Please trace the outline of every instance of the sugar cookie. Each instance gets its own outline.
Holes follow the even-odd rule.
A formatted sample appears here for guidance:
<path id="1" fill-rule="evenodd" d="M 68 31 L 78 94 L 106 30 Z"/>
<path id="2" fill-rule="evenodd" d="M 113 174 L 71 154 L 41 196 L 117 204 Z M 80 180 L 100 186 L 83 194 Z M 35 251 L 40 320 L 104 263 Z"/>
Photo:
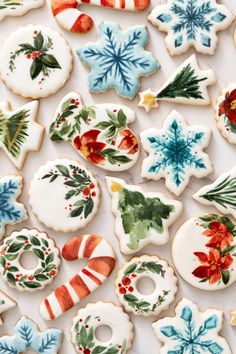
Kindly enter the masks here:
<path id="1" fill-rule="evenodd" d="M 137 26 L 130 28 L 123 32 L 118 25 L 108 22 L 102 22 L 99 27 L 99 41 L 95 43 L 91 42 L 81 47 L 76 52 L 84 64 L 90 66 L 91 70 L 88 79 L 89 89 L 91 93 L 98 93 L 105 92 L 113 87 L 116 90 L 117 94 L 125 98 L 133 99 L 137 93 L 139 88 L 139 81 L 140 77 L 149 76 L 159 68 L 159 63 L 152 53 L 144 50 L 144 48 L 148 42 L 149 38 L 147 30 L 145 26 Z"/>
<path id="2" fill-rule="evenodd" d="M 132 254 L 137 252 L 150 243 L 157 245 L 162 245 L 167 243 L 169 239 L 168 227 L 175 221 L 182 211 L 182 203 L 178 201 L 166 198 L 162 193 L 146 192 L 139 186 L 126 184 L 124 180 L 111 177 L 106 177 L 107 186 L 112 198 L 112 211 L 115 217 L 115 221 L 114 230 L 119 239 L 121 252 L 124 254 Z"/>
<path id="3" fill-rule="evenodd" d="M 0 248 L 0 271 L 4 280 L 8 283 L 8 285 L 15 288 L 20 291 L 34 291 L 44 289 L 47 285 L 51 283 L 57 274 L 60 264 L 59 251 L 55 245 L 54 241 L 45 233 L 34 229 L 21 229 L 23 230 L 13 232 L 11 235 L 5 238 Z M 36 267 L 32 269 L 27 269 L 23 267 L 20 261 L 22 254 L 26 252 L 31 252 L 37 257 L 38 263 Z"/>
<path id="4" fill-rule="evenodd" d="M 35 174 L 32 180 L 29 193 L 30 197 L 29 201 L 34 212 L 40 221 L 56 231 L 61 231 L 66 232 L 75 231 L 86 226 L 93 218 L 97 212 L 100 200 L 100 191 L 96 180 L 87 169 L 75 161 L 67 159 L 55 159 L 57 160 L 47 162 L 45 165 L 41 166 Z M 50 194 L 53 198 L 47 198 Z"/>
<path id="5" fill-rule="evenodd" d="M 223 312 L 215 309 L 208 309 L 204 312 L 200 312 L 197 306 L 191 301 L 185 298 L 183 298 L 178 304 L 175 311 L 175 317 L 166 317 L 157 321 L 153 325 L 154 331 L 156 336 L 163 344 L 160 350 L 160 354 L 181 353 L 180 350 L 184 353 L 189 354 L 197 353 L 216 354 L 230 354 L 232 353 L 226 340 L 218 334 L 222 330 Z"/>
<path id="6" fill-rule="evenodd" d="M 174 263 L 177 270 L 184 280 L 194 287 L 204 290 L 220 290 L 225 288 L 232 284 L 236 281 L 236 260 L 234 250 L 236 246 L 236 242 L 235 238 L 236 232 L 236 226 L 229 218 L 214 214 L 208 214 L 195 218 L 191 218 L 181 226 L 175 236 L 172 247 L 172 254 Z"/>
<path id="7" fill-rule="evenodd" d="M 64 38 L 57 32 L 50 28 L 39 25 L 27 25 L 29 26 L 19 28 L 6 39 L 0 50 L 0 74 L 1 78 L 10 90 L 19 95 L 24 97 L 37 98 L 46 97 L 57 92 L 65 83 L 69 78 L 72 67 L 73 57 L 70 49 Z"/>
<path id="8" fill-rule="evenodd" d="M 52 320 L 60 316 L 95 290 L 98 286 L 102 285 L 112 272 L 115 266 L 116 260 L 112 246 L 104 238 L 96 235 L 81 235 L 70 240 L 63 246 L 62 255 L 66 260 L 71 261 L 84 258 L 88 258 L 88 262 L 87 265 L 69 280 L 58 288 L 43 300 L 40 306 L 40 313 L 43 318 L 47 320 Z"/>
<path id="9" fill-rule="evenodd" d="M 200 125 L 188 126 L 181 114 L 173 110 L 164 121 L 162 129 L 151 128 L 145 131 L 140 134 L 142 144 L 144 149 L 150 155 L 143 161 L 142 168 L 142 177 L 157 180 L 161 178 L 165 178 L 166 186 L 171 192 L 178 196 L 182 193 L 188 184 L 191 176 L 199 178 L 204 177 L 212 172 L 212 167 L 211 162 L 207 154 L 202 151 L 209 145 L 211 133 L 209 129 Z"/>
<path id="10" fill-rule="evenodd" d="M 2 321 L 1 315 L 4 311 L 5 312 L 10 309 L 16 306 L 16 302 L 12 299 L 6 294 L 2 291 L 0 289 L 0 327 L 3 323 L 3 319 Z"/>
<path id="11" fill-rule="evenodd" d="M 7 16 L 21 16 L 23 15 L 27 12 L 32 9 L 38 8 L 44 5 L 44 0 L 0 0 L 0 21 L 1 21 Z"/>
<path id="12" fill-rule="evenodd" d="M 116 104 L 97 104 L 89 106 L 83 106 L 80 95 L 75 92 L 71 92 L 63 98 L 58 107 L 54 118 L 50 128 L 50 136 L 52 140 L 57 142 L 66 141 L 70 142 L 75 149 L 83 158 L 101 168 L 106 170 L 115 171 L 120 171 L 127 170 L 135 164 L 139 155 L 139 143 L 133 132 L 127 126 L 136 119 L 134 111 L 125 106 Z"/>
<path id="13" fill-rule="evenodd" d="M 112 303 L 98 302 L 96 303 L 88 304 L 85 308 L 79 309 L 78 314 L 73 319 L 73 324 L 71 330 L 72 335 L 71 339 L 76 351 L 81 354 L 88 353 L 107 353 L 126 354 L 131 347 L 134 336 L 133 329 L 133 325 L 128 315 L 123 311 L 121 307 Z M 100 341 L 96 336 L 96 329 L 101 326 L 108 326 L 112 332 L 112 337 L 105 342 Z"/>
<path id="14" fill-rule="evenodd" d="M 132 260 L 126 263 L 119 271 L 115 282 L 116 290 L 120 303 L 123 305 L 126 311 L 131 312 L 136 315 L 148 316 L 157 315 L 168 308 L 168 307 L 174 300 L 175 295 L 177 291 L 177 279 L 174 273 L 173 268 L 169 266 L 167 262 L 156 256 L 143 255 L 143 256 L 133 258 Z M 154 281 L 156 287 L 152 294 L 145 295 L 139 292 L 137 285 L 138 281 L 144 277 L 148 277 Z"/>

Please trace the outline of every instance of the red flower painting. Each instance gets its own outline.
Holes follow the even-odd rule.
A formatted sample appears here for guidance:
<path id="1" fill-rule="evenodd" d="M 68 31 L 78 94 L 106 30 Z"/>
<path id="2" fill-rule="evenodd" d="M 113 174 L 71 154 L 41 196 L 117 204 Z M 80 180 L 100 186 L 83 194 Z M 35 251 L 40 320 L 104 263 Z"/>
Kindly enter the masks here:
<path id="1" fill-rule="evenodd" d="M 100 134 L 100 130 L 96 130 L 94 129 L 84 133 L 80 138 L 79 134 L 76 138 L 75 136 L 74 142 L 73 142 L 76 149 L 81 151 L 82 154 L 85 158 L 93 163 L 98 164 L 102 163 L 105 159 L 105 157 L 100 154 L 103 149 L 105 148 L 106 144 L 102 142 L 97 141 L 98 135 Z"/>
<path id="2" fill-rule="evenodd" d="M 210 223 L 209 224 L 209 229 L 203 232 L 203 236 L 204 235 L 208 237 L 211 237 L 210 241 L 205 245 L 208 247 L 218 247 L 222 250 L 226 247 L 231 244 L 233 240 L 233 236 L 231 232 L 229 232 L 227 226 L 222 223 L 215 221 Z"/>
<path id="3" fill-rule="evenodd" d="M 225 96 L 225 100 L 220 104 L 219 109 L 219 115 L 225 115 L 225 116 L 231 123 L 236 124 L 236 89 L 231 92 L 227 92 Z"/>
<path id="4" fill-rule="evenodd" d="M 130 130 L 126 129 L 122 131 L 121 130 L 120 135 L 124 136 L 124 137 L 120 143 L 118 147 L 119 149 L 124 150 L 129 150 L 128 153 L 129 154 L 135 154 L 138 150 L 139 149 L 138 142 L 136 138 Z"/>

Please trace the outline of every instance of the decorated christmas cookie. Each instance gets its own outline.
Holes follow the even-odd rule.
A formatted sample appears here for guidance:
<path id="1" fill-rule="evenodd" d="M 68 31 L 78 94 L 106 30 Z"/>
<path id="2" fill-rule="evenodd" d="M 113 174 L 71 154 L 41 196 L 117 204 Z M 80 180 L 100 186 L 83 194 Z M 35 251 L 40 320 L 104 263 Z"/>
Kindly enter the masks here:
<path id="1" fill-rule="evenodd" d="M 215 32 L 226 29 L 232 22 L 234 18 L 233 14 L 224 6 L 219 4 L 214 0 L 167 0 L 167 3 L 163 5 L 157 5 L 148 18 L 152 23 L 154 25 L 158 27 L 160 31 L 168 32 L 165 40 L 168 50 L 171 55 L 177 55 L 187 51 L 192 45 L 199 53 L 214 55 L 218 40 Z"/>
<path id="2" fill-rule="evenodd" d="M 23 183 L 23 178 L 20 176 L 8 175 L 0 179 L 0 239 L 2 238 L 5 232 L 5 225 L 13 225 L 22 222 L 28 218 L 27 212 L 25 206 L 17 201 L 18 197 L 21 195 Z"/>
<path id="3" fill-rule="evenodd" d="M 121 307 L 112 303 L 98 302 L 97 303 L 89 304 L 86 307 L 79 310 L 77 315 L 73 320 L 73 324 L 71 330 L 72 335 L 71 339 L 76 351 L 81 354 L 88 353 L 106 353 L 127 354 L 131 346 L 134 336 L 133 329 L 133 325 L 128 315 L 123 311 Z M 112 332 L 112 337 L 105 342 L 99 340 L 96 336 L 96 329 L 102 326 L 108 326 Z"/>
<path id="4" fill-rule="evenodd" d="M 16 302 L 10 298 L 10 297 L 0 290 L 0 327 L 3 323 L 3 319 L 2 321 L 1 315 L 4 311 L 5 312 L 10 309 L 16 306 Z M 0 349 L 1 351 L 1 347 Z"/>
<path id="5" fill-rule="evenodd" d="M 236 219 L 236 166 L 230 171 L 223 174 L 217 178 L 215 182 L 202 188 L 196 193 L 193 196 L 194 199 L 203 204 L 207 205 L 211 205 L 217 208 L 221 213 L 226 214 L 231 214 Z"/>
<path id="6" fill-rule="evenodd" d="M 185 222 L 178 231 L 174 239 L 172 249 L 172 254 L 174 263 L 177 270 L 182 277 L 186 281 L 191 285 L 200 289 L 207 290 L 220 290 L 227 287 L 236 281 L 236 260 L 235 256 L 236 238 L 236 226 L 229 218 L 214 214 L 207 214 L 197 218 L 192 218 Z"/>
<path id="7" fill-rule="evenodd" d="M 99 26 L 99 41 L 95 43 L 89 43 L 81 47 L 76 51 L 84 64 L 90 66 L 91 70 L 88 79 L 90 93 L 98 93 L 105 92 L 113 87 L 119 95 L 125 98 L 133 99 L 137 93 L 139 88 L 139 78 L 145 76 L 149 76 L 159 68 L 159 64 L 152 53 L 144 50 L 149 38 L 147 30 L 145 26 L 135 26 L 125 31 L 121 31 L 120 27 L 114 23 L 104 22 Z"/>
<path id="8" fill-rule="evenodd" d="M 62 339 L 62 331 L 58 329 L 52 328 L 46 330 L 40 333 L 37 324 L 27 317 L 23 316 L 16 325 L 14 329 L 14 334 L 11 336 L 6 336 L 0 337 L 0 354 L 6 353 L 19 354 L 28 352 L 31 348 L 35 353 L 42 354 L 57 354 L 60 350 Z"/>
<path id="9" fill-rule="evenodd" d="M 222 95 L 218 98 L 217 103 L 215 110 L 216 114 L 215 115 L 217 126 L 222 135 L 232 144 L 236 144 L 236 83 L 232 83 L 223 90 Z"/>
<path id="10" fill-rule="evenodd" d="M 60 264 L 59 252 L 53 240 L 48 237 L 46 233 L 33 229 L 21 229 L 23 230 L 13 232 L 9 237 L 5 238 L 0 248 L 0 271 L 4 279 L 8 284 L 10 286 L 15 288 L 20 291 L 34 291 L 44 289 L 47 285 L 51 283 L 57 274 Z M 21 255 L 26 252 L 31 252 L 37 257 L 38 263 L 36 267 L 32 269 L 27 269 L 22 266 L 21 261 Z"/>
<path id="11" fill-rule="evenodd" d="M 120 241 L 120 249 L 123 254 L 130 254 L 135 253 L 150 243 L 157 245 L 162 245 L 167 243 L 169 239 L 168 227 L 175 221 L 182 211 L 182 203 L 178 201 L 167 199 L 163 194 L 154 192 L 145 192 L 141 187 L 134 185 L 133 186 L 126 184 L 124 180 L 111 177 L 106 177 L 107 185 L 112 198 L 112 211 L 115 217 L 115 223 L 114 230 Z"/>
<path id="12" fill-rule="evenodd" d="M 180 65 L 165 83 L 161 87 L 159 90 L 153 90 L 149 89 L 139 93 L 140 97 L 140 101 L 138 105 L 144 108 L 148 113 L 153 108 L 157 108 L 159 105 L 158 101 L 165 101 L 184 104 L 197 105 L 210 105 L 210 99 L 208 94 L 207 87 L 215 83 L 215 78 L 214 73 L 211 69 L 203 71 L 199 68 L 197 60 L 195 55 L 192 55 Z"/>
<path id="13" fill-rule="evenodd" d="M 80 95 L 75 92 L 71 92 L 63 98 L 58 107 L 53 121 L 50 127 L 50 136 L 52 140 L 57 142 L 66 141 L 70 142 L 75 149 L 83 158 L 101 168 L 106 170 L 115 171 L 120 171 L 127 170 L 135 164 L 139 155 L 139 146 L 138 141 L 134 134 L 127 126 L 135 120 L 135 113 L 128 107 L 116 104 L 99 104 L 88 106 L 83 106 Z"/>
<path id="14" fill-rule="evenodd" d="M 41 166 L 34 176 L 31 185 L 29 193 L 30 197 L 29 201 L 35 214 L 42 223 L 56 231 L 61 231 L 66 232 L 75 231 L 86 226 L 92 220 L 96 213 L 100 202 L 100 191 L 96 180 L 87 169 L 75 161 L 67 159 L 55 159 L 57 160 L 47 162 L 45 165 Z M 48 196 L 54 196 L 49 199 Z"/>
<path id="15" fill-rule="evenodd" d="M 181 353 L 192 354 L 196 353 L 207 354 L 230 354 L 232 353 L 228 344 L 224 338 L 218 335 L 222 328 L 223 312 L 219 310 L 209 309 L 201 313 L 198 308 L 194 303 L 184 297 L 178 304 L 175 311 L 175 317 L 166 317 L 157 321 L 153 325 L 154 331 L 157 337 L 163 344 L 160 350 L 160 354 Z"/>
<path id="16" fill-rule="evenodd" d="M 38 101 L 33 101 L 28 103 L 14 111 L 11 110 L 11 105 L 7 102 L 0 102 L 0 146 L 6 153 L 9 158 L 15 166 L 19 169 L 23 166 L 26 156 L 29 151 L 35 151 L 39 150 L 43 136 L 43 132 L 44 128 L 42 126 L 35 122 L 37 116 L 38 110 Z"/>
<path id="17" fill-rule="evenodd" d="M 133 258 L 132 260 L 126 263 L 119 271 L 115 282 L 117 294 L 120 302 L 124 307 L 126 311 L 131 312 L 136 315 L 149 316 L 154 315 L 158 315 L 163 311 L 167 309 L 168 307 L 174 300 L 175 295 L 177 291 L 177 279 L 174 273 L 173 268 L 169 266 L 167 262 L 156 256 L 143 255 L 143 256 Z M 154 292 L 150 294 L 142 294 L 138 289 L 138 281 L 144 277 L 148 277 L 154 282 L 155 286 Z"/>
<path id="18" fill-rule="evenodd" d="M 62 255 L 66 260 L 71 261 L 85 258 L 89 259 L 87 265 L 71 278 L 43 300 L 40 306 L 40 315 L 46 320 L 52 320 L 60 316 L 71 308 L 91 293 L 98 287 L 103 284 L 113 271 L 116 261 L 113 249 L 109 243 L 102 237 L 95 235 L 82 235 L 72 239 L 65 244 L 62 250 Z"/>
<path id="19" fill-rule="evenodd" d="M 44 5 L 44 0 L 0 0 L 0 21 L 4 19 L 7 16 L 21 16 L 23 15 L 30 10 L 36 8 L 40 7 Z"/>
<path id="20" fill-rule="evenodd" d="M 236 310 L 232 310 L 231 312 L 230 310 L 231 320 L 231 324 L 232 326 L 236 326 Z"/>
<path id="21" fill-rule="evenodd" d="M 191 176 L 201 178 L 212 172 L 212 166 L 208 156 L 203 150 L 208 146 L 210 139 L 210 130 L 203 126 L 198 125 L 192 126 L 188 126 L 181 114 L 173 110 L 164 121 L 162 129 L 151 128 L 145 131 L 140 134 L 143 147 L 149 155 L 143 162 L 142 167 L 142 177 L 157 180 L 161 178 L 165 178 L 167 188 L 177 196 L 181 194 L 188 184 Z"/>
<path id="22" fill-rule="evenodd" d="M 150 0 L 126 0 L 121 2 L 117 2 L 114 0 L 104 1 L 100 0 L 100 1 L 91 0 L 87 1 L 81 0 L 51 0 L 51 5 L 53 14 L 58 23 L 65 29 L 71 32 L 80 33 L 85 33 L 91 30 L 94 24 L 93 19 L 89 16 L 83 13 L 79 9 L 79 4 L 89 4 L 102 7 L 122 10 L 129 11 L 141 11 L 146 9 L 150 5 Z"/>
<path id="23" fill-rule="evenodd" d="M 25 27 L 20 28 L 11 34 L 5 41 L 0 51 L 0 76 L 10 90 L 19 95 L 25 97 L 35 98 L 46 97 L 58 91 L 65 83 L 69 78 L 72 67 L 72 55 L 67 43 L 61 35 L 50 28 L 45 27 L 38 25 L 30 25 Z"/>

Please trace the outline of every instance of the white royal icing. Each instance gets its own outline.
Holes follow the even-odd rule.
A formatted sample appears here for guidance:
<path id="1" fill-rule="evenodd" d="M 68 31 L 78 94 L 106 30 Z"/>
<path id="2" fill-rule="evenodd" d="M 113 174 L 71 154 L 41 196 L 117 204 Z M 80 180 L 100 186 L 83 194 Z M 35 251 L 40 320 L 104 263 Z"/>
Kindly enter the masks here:
<path id="1" fill-rule="evenodd" d="M 23 15 L 27 12 L 32 9 L 38 8 L 44 5 L 44 0 L 0 0 L 0 21 L 1 21 L 7 16 L 21 16 Z"/>
<path id="2" fill-rule="evenodd" d="M 0 289 L 0 327 L 3 323 L 1 316 L 2 313 L 7 311 L 16 306 L 16 302 L 14 301 L 8 296 L 3 292 Z"/>

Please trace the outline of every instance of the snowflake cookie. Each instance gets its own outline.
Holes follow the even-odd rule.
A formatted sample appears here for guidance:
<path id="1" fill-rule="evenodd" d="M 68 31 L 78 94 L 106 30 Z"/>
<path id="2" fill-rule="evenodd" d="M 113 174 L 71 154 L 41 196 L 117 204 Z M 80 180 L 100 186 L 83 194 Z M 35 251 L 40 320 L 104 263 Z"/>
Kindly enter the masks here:
<path id="1" fill-rule="evenodd" d="M 142 169 L 142 177 L 157 180 L 164 177 L 166 181 L 166 187 L 173 193 L 178 196 L 182 193 L 188 184 L 191 176 L 201 178 L 212 172 L 212 166 L 208 156 L 202 150 L 208 146 L 210 139 L 210 130 L 203 126 L 197 125 L 189 127 L 186 123 L 181 114 L 173 110 L 164 121 L 162 129 L 151 128 L 145 131 L 140 134 L 143 147 L 150 156 L 143 160 Z"/>
<path id="2" fill-rule="evenodd" d="M 211 69 L 202 71 L 199 67 L 196 56 L 192 55 L 179 66 L 165 83 L 161 87 L 159 90 L 153 90 L 149 89 L 139 93 L 140 99 L 139 106 L 144 108 L 148 113 L 152 108 L 156 108 L 159 106 L 158 101 L 164 101 L 194 105 L 209 105 L 210 101 L 207 89 L 206 87 L 215 83 L 215 78 L 214 73 Z"/>
<path id="3" fill-rule="evenodd" d="M 202 216 L 190 219 L 182 225 L 176 234 L 172 246 L 172 254 L 174 263 L 177 270 L 184 280 L 194 287 L 204 290 L 221 290 L 233 284 L 236 280 L 236 256 L 235 252 L 236 242 L 236 226 L 229 218 L 214 214 L 207 214 Z"/>
<path id="4" fill-rule="evenodd" d="M 133 99 L 137 93 L 139 88 L 139 79 L 143 76 L 148 76 L 155 72 L 159 67 L 159 63 L 152 53 L 144 50 L 144 48 L 148 42 L 148 33 L 145 26 L 135 26 L 125 31 L 121 31 L 119 26 L 115 24 L 107 22 L 103 22 L 99 27 L 99 41 L 95 43 L 89 43 L 85 46 L 81 46 L 76 52 L 84 64 L 91 67 L 91 71 L 89 75 L 89 89 L 91 93 L 97 93 L 104 92 L 112 88 L 114 88 L 118 94 L 125 98 Z"/>
<path id="5" fill-rule="evenodd" d="M 150 243 L 157 245 L 162 245 L 167 243 L 169 239 L 168 227 L 171 226 L 181 213 L 182 209 L 182 203 L 178 201 L 166 198 L 163 194 L 154 192 L 145 192 L 140 186 L 126 184 L 124 180 L 111 177 L 106 177 L 107 186 L 112 198 L 112 211 L 115 217 L 115 223 L 114 230 L 119 239 L 121 252 L 124 254 L 131 254 L 137 252 Z"/>
<path id="6" fill-rule="evenodd" d="M 38 219 L 48 227 L 58 231 L 66 232 L 75 231 L 86 226 L 93 218 L 98 210 L 100 199 L 100 191 L 96 180 L 88 170 L 77 162 L 69 159 L 55 159 L 57 160 L 47 162 L 45 165 L 41 166 L 35 174 L 33 178 L 29 192 L 30 197 L 29 201 L 34 212 Z M 48 196 L 54 196 L 49 199 Z"/>
<path id="7" fill-rule="evenodd" d="M 171 55 L 177 55 L 187 51 L 192 45 L 199 53 L 214 55 L 218 40 L 215 32 L 226 29 L 232 22 L 234 18 L 233 14 L 224 6 L 217 3 L 216 0 L 167 0 L 166 5 L 157 5 L 148 18 L 152 24 L 158 27 L 160 31 L 163 31 L 168 33 L 165 40 L 167 47 Z"/>
<path id="8" fill-rule="evenodd" d="M 66 41 L 58 32 L 46 27 L 38 25 L 31 25 L 19 28 L 6 39 L 0 51 L 0 74 L 1 78 L 10 90 L 23 97 L 37 98 L 46 97 L 58 91 L 65 83 L 69 78 L 72 67 L 73 57 L 70 49 Z"/>
<path id="9" fill-rule="evenodd" d="M 167 309 L 174 300 L 177 289 L 177 279 L 171 266 L 165 261 L 156 256 L 143 255 L 143 256 L 133 258 L 129 262 L 125 263 L 119 271 L 115 282 L 116 292 L 120 302 L 127 312 L 131 312 L 136 315 L 147 316 L 158 315 L 163 311 Z M 138 286 L 138 282 L 144 277 L 150 278 L 155 283 L 155 290 L 150 294 L 144 294 L 139 291 Z"/>
<path id="10" fill-rule="evenodd" d="M 30 10 L 36 8 L 38 8 L 44 5 L 44 0 L 0 0 L 0 21 L 1 21 L 7 16 L 21 16 L 23 15 Z"/>
<path id="11" fill-rule="evenodd" d="M 17 201 L 17 198 L 21 195 L 22 191 L 23 183 L 23 178 L 20 176 L 8 175 L 0 179 L 0 240 L 4 236 L 5 230 L 5 225 L 13 225 L 22 222 L 28 218 L 27 212 L 25 206 Z"/>
<path id="12" fill-rule="evenodd" d="M 58 329 L 52 328 L 48 329 L 43 332 L 40 332 L 36 323 L 27 317 L 23 315 L 16 325 L 14 329 L 14 334 L 11 336 L 6 336 L 0 337 L 0 354 L 4 354 L 6 353 L 13 354 L 17 354 L 24 353 L 31 349 L 35 351 L 35 353 L 42 354 L 57 354 L 60 350 L 62 339 L 62 331 Z"/>
<path id="13" fill-rule="evenodd" d="M 6 311 L 11 309 L 12 308 L 16 306 L 16 302 L 7 295 L 2 291 L 0 289 L 0 327 L 3 323 L 3 321 L 1 317 L 1 314 Z"/>
<path id="14" fill-rule="evenodd" d="M 122 105 L 108 103 L 106 104 L 97 104 L 89 106 L 83 106 L 81 98 L 79 94 L 75 92 L 71 92 L 63 98 L 58 107 L 54 118 L 50 128 L 50 138 L 56 142 L 66 141 L 70 142 L 76 151 L 86 160 L 105 170 L 116 171 L 121 171 L 126 170 L 133 166 L 137 161 L 140 149 L 138 141 L 134 134 L 127 126 L 136 119 L 134 111 L 127 107 Z"/>
<path id="15" fill-rule="evenodd" d="M 76 351 L 80 354 L 88 353 L 89 354 L 94 353 L 109 354 L 126 354 L 131 347 L 134 336 L 133 325 L 128 315 L 123 311 L 121 307 L 112 303 L 96 302 L 87 305 L 85 308 L 79 309 L 78 314 L 73 319 L 73 324 L 71 330 L 72 335 L 71 340 L 74 345 Z M 96 329 L 102 326 L 108 326 L 112 332 L 112 337 L 105 342 L 96 338 Z"/>
<path id="16" fill-rule="evenodd" d="M 178 304 L 175 310 L 175 317 L 166 317 L 157 321 L 158 322 L 153 323 L 154 333 L 163 345 L 160 350 L 160 354 L 176 354 L 181 353 L 192 354 L 196 353 L 203 354 L 232 354 L 229 346 L 225 339 L 218 334 L 222 330 L 223 313 L 222 311 L 213 309 L 208 309 L 204 312 L 200 312 L 196 304 L 184 297 Z"/>

